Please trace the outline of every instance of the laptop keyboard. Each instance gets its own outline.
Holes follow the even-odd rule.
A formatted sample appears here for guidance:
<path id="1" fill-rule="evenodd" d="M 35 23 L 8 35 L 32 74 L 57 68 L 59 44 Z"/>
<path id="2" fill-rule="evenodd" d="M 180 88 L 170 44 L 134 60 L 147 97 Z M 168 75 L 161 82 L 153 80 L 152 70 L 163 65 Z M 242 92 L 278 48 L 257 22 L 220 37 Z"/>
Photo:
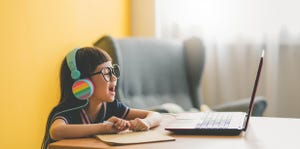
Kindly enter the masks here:
<path id="1" fill-rule="evenodd" d="M 211 112 L 201 115 L 203 116 L 200 121 L 197 125 L 196 128 L 203 129 L 212 129 L 235 128 L 240 128 L 242 127 L 241 122 L 242 117 L 240 116 L 235 115 L 235 113 L 225 112 Z"/>

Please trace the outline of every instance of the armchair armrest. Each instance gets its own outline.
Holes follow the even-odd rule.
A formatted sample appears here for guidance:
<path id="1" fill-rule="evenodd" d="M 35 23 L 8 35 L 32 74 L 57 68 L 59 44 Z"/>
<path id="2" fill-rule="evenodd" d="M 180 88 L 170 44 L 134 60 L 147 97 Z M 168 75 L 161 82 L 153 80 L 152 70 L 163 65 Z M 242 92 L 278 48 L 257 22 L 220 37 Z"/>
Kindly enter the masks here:
<path id="1" fill-rule="evenodd" d="M 217 111 L 237 111 L 248 112 L 249 108 L 250 98 L 245 98 L 247 99 L 242 99 L 237 101 L 225 103 L 226 104 L 219 105 L 212 108 L 212 110 Z M 262 116 L 264 111 L 265 111 L 267 104 L 266 99 L 264 97 L 260 96 L 258 97 L 256 97 L 254 101 L 254 106 L 252 114 L 254 116 Z"/>

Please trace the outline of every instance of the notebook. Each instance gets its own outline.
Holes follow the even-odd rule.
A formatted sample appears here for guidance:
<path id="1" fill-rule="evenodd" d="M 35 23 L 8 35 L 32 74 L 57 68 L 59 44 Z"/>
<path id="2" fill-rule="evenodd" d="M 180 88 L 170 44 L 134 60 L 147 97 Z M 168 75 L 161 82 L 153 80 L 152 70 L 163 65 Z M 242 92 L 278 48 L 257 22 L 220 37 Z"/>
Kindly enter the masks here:
<path id="1" fill-rule="evenodd" d="M 173 132 L 177 134 L 189 134 L 210 135 L 239 135 L 242 131 L 246 131 L 248 126 L 249 120 L 251 116 L 252 110 L 253 112 L 254 101 L 258 84 L 263 63 L 264 53 L 264 49 L 261 56 L 257 73 L 252 92 L 248 113 L 242 112 L 208 112 L 188 113 L 184 113 L 176 115 L 176 119 L 167 125 L 165 129 Z"/>
<path id="2" fill-rule="evenodd" d="M 108 134 L 96 135 L 97 138 L 106 143 L 110 145 L 123 145 L 130 144 L 149 143 L 154 142 L 171 141 L 175 141 L 175 138 L 154 130 L 150 130 L 148 131 L 144 131 L 138 132 L 128 131 L 122 132 L 118 134 Z"/>

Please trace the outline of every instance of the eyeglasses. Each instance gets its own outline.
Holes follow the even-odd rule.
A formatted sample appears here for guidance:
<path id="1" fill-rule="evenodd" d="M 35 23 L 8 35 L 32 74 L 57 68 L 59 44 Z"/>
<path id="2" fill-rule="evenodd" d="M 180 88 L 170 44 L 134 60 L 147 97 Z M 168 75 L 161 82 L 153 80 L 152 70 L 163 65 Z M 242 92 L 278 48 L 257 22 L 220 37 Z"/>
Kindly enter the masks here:
<path id="1" fill-rule="evenodd" d="M 113 75 L 118 79 L 120 75 L 120 69 L 118 64 L 113 64 L 112 67 L 105 67 L 103 68 L 98 72 L 93 73 L 89 76 L 93 76 L 98 74 L 102 74 L 102 75 L 106 82 L 107 80 L 107 82 L 111 81 L 112 75 Z"/>

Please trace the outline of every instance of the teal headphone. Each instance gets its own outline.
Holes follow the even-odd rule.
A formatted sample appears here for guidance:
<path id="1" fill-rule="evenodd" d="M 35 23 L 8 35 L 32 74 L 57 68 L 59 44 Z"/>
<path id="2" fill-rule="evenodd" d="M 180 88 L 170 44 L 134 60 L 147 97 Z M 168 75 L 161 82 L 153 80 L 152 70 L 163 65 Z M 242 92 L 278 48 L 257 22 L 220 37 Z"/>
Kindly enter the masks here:
<path id="1" fill-rule="evenodd" d="M 74 95 L 77 99 L 83 100 L 87 99 L 93 94 L 94 90 L 94 86 L 92 82 L 89 78 L 80 79 L 81 73 L 77 68 L 76 63 L 76 54 L 79 49 L 80 48 L 76 48 L 68 53 L 66 57 L 67 64 L 71 72 L 71 76 L 74 81 L 75 79 L 75 81 L 72 86 L 72 91 Z"/>

